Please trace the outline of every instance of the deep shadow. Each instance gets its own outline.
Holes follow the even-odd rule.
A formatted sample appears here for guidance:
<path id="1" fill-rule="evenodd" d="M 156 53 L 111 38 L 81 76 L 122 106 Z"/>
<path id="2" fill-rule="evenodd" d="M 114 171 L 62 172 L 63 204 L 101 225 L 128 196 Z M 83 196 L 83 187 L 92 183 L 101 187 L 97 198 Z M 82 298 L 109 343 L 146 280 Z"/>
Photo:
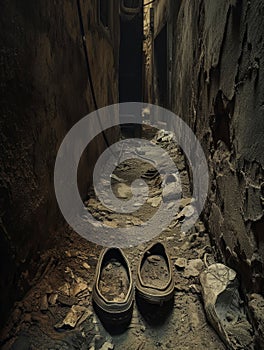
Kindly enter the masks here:
<path id="1" fill-rule="evenodd" d="M 168 66 L 167 59 L 168 61 L 167 45 L 168 47 L 167 40 L 167 23 L 155 39 L 154 44 L 155 65 L 156 75 L 156 94 L 159 99 L 159 105 L 166 108 L 168 105 L 168 98 L 167 100 L 168 92 L 168 79 L 167 75 L 168 70 Z"/>
<path id="2" fill-rule="evenodd" d="M 154 304 L 148 303 L 144 300 L 137 294 L 136 295 L 136 302 L 139 310 L 141 314 L 144 319 L 150 326 L 154 327 L 158 327 L 162 325 L 163 325 L 172 312 L 173 310 L 174 301 L 174 297 L 168 301 L 164 302 L 161 304 Z"/>
<path id="3" fill-rule="evenodd" d="M 109 320 L 109 316 L 108 314 L 104 312 L 93 302 L 93 307 L 100 321 L 107 332 L 112 335 L 119 335 L 125 332 L 130 324 L 131 322 L 132 316 L 132 312 L 128 312 L 127 314 L 127 318 L 126 319 L 122 319 L 122 322 L 114 322 Z M 133 305 L 130 307 L 133 308 Z"/>
<path id="4" fill-rule="evenodd" d="M 140 8 L 137 14 L 130 15 L 121 11 L 120 20 L 120 37 L 119 60 L 119 103 L 128 102 L 142 102 L 143 89 L 142 80 L 143 50 L 143 26 L 142 5 L 142 1 L 139 0 Z M 135 121 L 135 123 L 125 124 L 121 125 L 121 131 L 126 138 L 130 137 L 135 138 L 141 138 L 141 125 Z"/>

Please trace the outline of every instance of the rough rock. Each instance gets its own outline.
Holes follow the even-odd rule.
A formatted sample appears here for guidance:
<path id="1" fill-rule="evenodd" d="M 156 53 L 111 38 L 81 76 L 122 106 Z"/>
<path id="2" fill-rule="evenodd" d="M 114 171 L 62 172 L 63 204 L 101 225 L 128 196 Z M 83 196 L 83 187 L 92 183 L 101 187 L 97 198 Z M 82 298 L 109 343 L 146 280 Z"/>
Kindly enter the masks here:
<path id="1" fill-rule="evenodd" d="M 187 259 L 185 258 L 177 258 L 175 262 L 175 267 L 178 269 L 184 269 L 187 265 Z"/>
<path id="2" fill-rule="evenodd" d="M 193 260 L 189 260 L 187 266 L 186 266 L 184 271 L 183 276 L 188 278 L 191 277 L 195 277 L 199 276 L 200 273 L 204 266 L 204 264 L 202 260 L 200 259 L 191 259 Z"/>
<path id="3" fill-rule="evenodd" d="M 255 338 L 255 347 L 260 349 L 264 349 L 264 299 L 262 295 L 254 293 L 249 296 L 249 307 L 252 314 L 253 322 L 254 327 L 256 331 Z"/>
<path id="4" fill-rule="evenodd" d="M 54 326 L 57 330 L 58 329 L 66 327 L 75 328 L 79 320 L 79 324 L 80 324 L 86 320 L 87 318 L 93 314 L 92 311 L 83 306 L 77 305 L 73 305 L 68 313 L 62 322 L 58 323 Z"/>
<path id="5" fill-rule="evenodd" d="M 113 344 L 109 342 L 105 342 L 101 348 L 99 349 L 102 350 L 110 350 L 114 349 L 114 345 Z"/>

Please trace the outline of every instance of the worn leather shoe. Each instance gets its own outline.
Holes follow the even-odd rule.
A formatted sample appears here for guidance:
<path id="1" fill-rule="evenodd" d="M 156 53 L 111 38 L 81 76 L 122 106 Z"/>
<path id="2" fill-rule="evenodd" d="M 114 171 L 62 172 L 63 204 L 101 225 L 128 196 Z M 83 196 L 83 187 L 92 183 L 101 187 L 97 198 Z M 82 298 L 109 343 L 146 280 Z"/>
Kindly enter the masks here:
<path id="1" fill-rule="evenodd" d="M 121 249 L 117 248 L 106 248 L 101 253 L 97 265 L 94 285 L 92 294 L 93 304 L 95 310 L 102 323 L 107 330 L 112 333 L 121 333 L 126 329 L 130 322 L 132 317 L 133 307 L 134 291 L 131 272 L 128 261 Z"/>
<path id="2" fill-rule="evenodd" d="M 161 305 L 165 302 L 170 301 L 174 296 L 174 283 L 171 262 L 165 247 L 162 243 L 158 242 L 146 249 L 142 257 L 138 266 L 136 284 L 136 289 L 137 297 L 148 303 L 153 304 Z"/>

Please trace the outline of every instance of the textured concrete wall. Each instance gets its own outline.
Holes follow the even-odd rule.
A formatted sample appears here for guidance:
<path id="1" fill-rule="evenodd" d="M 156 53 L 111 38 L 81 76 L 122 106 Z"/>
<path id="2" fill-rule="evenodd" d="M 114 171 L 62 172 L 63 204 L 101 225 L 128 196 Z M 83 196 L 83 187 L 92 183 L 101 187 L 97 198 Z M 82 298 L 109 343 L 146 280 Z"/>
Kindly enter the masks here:
<path id="1" fill-rule="evenodd" d="M 244 291 L 248 297 L 251 317 L 256 331 L 255 343 L 257 348 L 262 348 L 264 344 L 263 319 L 260 315 L 260 305 L 263 305 L 264 269 L 263 171 L 264 163 L 264 65 L 264 3 L 260 1 L 218 1 L 206 0 L 194 1 L 187 0 L 181 2 L 180 8 L 171 12 L 173 47 L 172 78 L 172 110 L 181 116 L 193 129 L 201 142 L 207 157 L 210 175 L 210 184 L 208 200 L 204 212 L 210 234 L 219 254 L 219 258 L 239 273 Z"/>
<path id="2" fill-rule="evenodd" d="M 263 177 L 264 155 L 264 1 L 226 0 L 221 1 L 207 0 L 193 0 L 176 1 L 170 0 L 169 19 L 169 38 L 172 42 L 171 82 L 171 109 L 189 124 L 198 137 L 204 149 L 208 161 L 210 176 L 210 185 L 207 204 L 203 214 L 208 221 L 208 228 L 219 255 L 219 259 L 236 269 L 240 275 L 244 291 L 249 294 L 251 308 L 255 314 L 260 316 L 257 308 L 259 296 L 264 291 L 264 241 L 263 194 L 264 186 Z M 162 23 L 162 2 L 158 2 L 155 27 L 155 31 L 159 31 Z M 264 322 L 255 317 L 258 326 L 262 323 L 262 333 Z"/>
<path id="3" fill-rule="evenodd" d="M 264 98 L 264 69 L 263 65 L 264 51 L 264 28 L 262 24 L 264 19 L 264 5 L 262 1 L 253 2 L 228 0 L 219 2 L 210 0 L 192 2 L 188 0 L 182 2 L 177 14 L 171 13 L 174 26 L 172 35 L 173 39 L 172 91 L 173 101 L 172 109 L 190 125 L 202 143 L 208 159 L 211 180 L 207 207 L 205 211 L 212 237 L 226 262 L 236 268 L 240 273 L 246 291 L 263 292 L 264 239 L 263 234 L 263 186 L 264 144 L 263 140 L 264 132 L 263 106 Z"/>
<path id="4" fill-rule="evenodd" d="M 38 265 L 40 252 L 52 242 L 52 237 L 64 222 L 60 214 L 56 201 L 53 188 L 53 178 L 54 162 L 59 145 L 69 129 L 79 120 L 94 109 L 88 77 L 76 0 L 43 1 L 1 1 L 0 7 L 1 17 L 1 30 L 0 34 L 1 50 L 0 68 L 1 76 L 0 158 L 0 306 L 1 322 L 3 322 L 10 306 L 15 298 L 22 294 L 33 276 L 34 270 L 29 268 L 29 261 L 31 266 Z M 103 28 L 98 17 L 98 5 L 96 0 L 80 1 L 83 15 L 85 32 L 97 103 L 101 107 L 118 101 L 118 54 L 119 32 L 118 1 L 112 1 L 113 11 L 109 29 Z M 106 147 L 102 137 L 98 137 L 89 149 L 88 163 L 84 156 L 79 167 L 79 186 L 83 197 L 91 179 L 92 167 L 98 155 Z M 112 131 L 107 134 L 110 143 L 116 137 L 117 133 Z"/>

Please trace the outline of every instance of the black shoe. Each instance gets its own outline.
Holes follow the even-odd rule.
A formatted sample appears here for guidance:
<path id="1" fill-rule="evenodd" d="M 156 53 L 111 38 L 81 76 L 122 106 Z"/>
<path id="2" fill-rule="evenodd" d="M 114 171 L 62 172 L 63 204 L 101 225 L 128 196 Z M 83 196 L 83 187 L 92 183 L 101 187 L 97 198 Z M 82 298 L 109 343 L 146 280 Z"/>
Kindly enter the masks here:
<path id="1" fill-rule="evenodd" d="M 120 333 L 124 331 L 131 321 L 133 310 L 133 302 L 134 292 L 132 280 L 132 276 L 128 261 L 121 249 L 115 248 L 107 248 L 102 251 L 97 264 L 95 280 L 92 296 L 94 308 L 104 327 L 111 333 Z"/>

